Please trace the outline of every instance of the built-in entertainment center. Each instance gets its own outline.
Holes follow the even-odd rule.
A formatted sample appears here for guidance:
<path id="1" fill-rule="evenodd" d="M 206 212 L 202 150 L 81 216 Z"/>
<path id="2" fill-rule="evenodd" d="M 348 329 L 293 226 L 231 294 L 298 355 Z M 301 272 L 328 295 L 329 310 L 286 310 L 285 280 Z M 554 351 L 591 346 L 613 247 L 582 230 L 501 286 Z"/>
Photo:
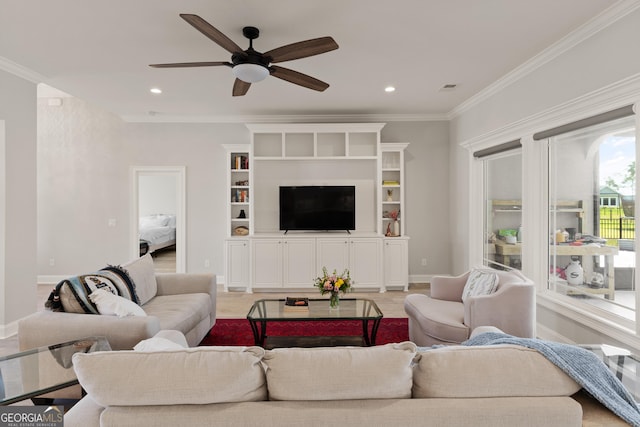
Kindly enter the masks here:
<path id="1" fill-rule="evenodd" d="M 313 281 L 325 267 L 330 270 L 349 269 L 356 290 L 378 289 L 383 293 L 388 287 L 408 289 L 408 238 L 405 234 L 405 211 L 404 152 L 408 143 L 380 143 L 380 131 L 385 124 L 371 123 L 298 124 L 247 124 L 252 136 L 249 144 L 226 144 L 227 158 L 227 223 L 228 237 L 225 241 L 225 290 L 312 290 Z"/>

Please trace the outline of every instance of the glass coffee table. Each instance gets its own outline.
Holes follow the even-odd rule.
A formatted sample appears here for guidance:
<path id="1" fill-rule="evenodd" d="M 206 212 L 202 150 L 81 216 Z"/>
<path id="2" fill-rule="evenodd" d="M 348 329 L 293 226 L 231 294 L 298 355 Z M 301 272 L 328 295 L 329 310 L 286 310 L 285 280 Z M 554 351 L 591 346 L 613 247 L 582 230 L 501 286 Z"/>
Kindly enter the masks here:
<path id="1" fill-rule="evenodd" d="M 100 351 L 110 351 L 111 348 L 106 338 L 101 336 L 95 336 L 44 347 L 32 349 L 10 355 L 0 357 L 0 405 L 7 405 L 42 395 L 54 391 L 78 384 L 78 380 L 72 367 L 72 355 L 79 352 L 88 353 Z"/>
<path id="2" fill-rule="evenodd" d="M 361 298 L 340 299 L 339 309 L 330 309 L 328 299 L 309 299 L 309 306 L 308 311 L 289 312 L 284 309 L 284 299 L 261 299 L 254 302 L 247 315 L 253 333 L 255 345 L 266 348 L 285 347 L 309 347 L 347 345 L 368 346 L 375 345 L 376 335 L 383 315 L 381 311 L 373 300 Z M 357 336 L 334 336 L 330 335 L 312 336 L 267 336 L 267 330 L 268 324 L 273 322 L 340 321 L 353 320 L 362 321 L 362 334 Z"/>

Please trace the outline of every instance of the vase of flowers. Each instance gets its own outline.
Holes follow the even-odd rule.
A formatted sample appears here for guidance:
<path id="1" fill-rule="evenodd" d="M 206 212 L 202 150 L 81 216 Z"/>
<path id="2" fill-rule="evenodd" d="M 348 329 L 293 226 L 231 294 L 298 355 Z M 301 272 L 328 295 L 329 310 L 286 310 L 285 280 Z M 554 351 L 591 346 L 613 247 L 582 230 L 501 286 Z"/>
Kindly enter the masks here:
<path id="1" fill-rule="evenodd" d="M 349 270 L 345 269 L 343 273 L 339 275 L 335 269 L 332 274 L 329 274 L 326 267 L 323 267 L 323 274 L 314 280 L 314 286 L 320 290 L 321 295 L 330 294 L 330 309 L 339 309 L 340 293 L 344 294 L 350 291 L 352 283 L 350 276 Z"/>

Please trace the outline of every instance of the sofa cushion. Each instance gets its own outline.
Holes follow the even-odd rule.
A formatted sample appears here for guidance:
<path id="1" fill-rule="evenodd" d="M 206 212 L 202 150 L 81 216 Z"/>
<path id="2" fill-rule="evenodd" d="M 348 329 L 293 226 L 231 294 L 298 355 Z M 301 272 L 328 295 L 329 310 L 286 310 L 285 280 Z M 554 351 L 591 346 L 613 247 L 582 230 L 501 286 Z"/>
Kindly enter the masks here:
<path id="1" fill-rule="evenodd" d="M 76 353 L 73 357 L 73 366 L 80 383 L 96 403 L 105 407 L 114 405 L 129 406 L 159 405 L 200 404 L 266 400 L 267 394 L 264 371 L 260 362 L 265 352 L 261 347 L 198 347 L 178 350 L 150 352 L 122 351 L 88 353 Z"/>
<path id="2" fill-rule="evenodd" d="M 146 316 L 146 314 L 142 308 L 134 302 L 120 296 L 114 294 L 109 291 L 101 289 L 96 289 L 89 295 L 89 299 L 95 304 L 100 314 L 105 315 L 117 315 L 118 317 L 137 316 Z"/>
<path id="3" fill-rule="evenodd" d="M 561 370 L 535 350 L 513 345 L 496 345 L 471 347 L 461 346 L 453 346 L 423 351 L 418 354 L 420 358 L 415 367 L 413 379 L 414 384 L 413 398 L 467 398 L 500 397 L 557 396 L 570 396 L 582 388 Z"/>
<path id="4" fill-rule="evenodd" d="M 54 311 L 62 309 L 64 312 L 99 314 L 97 306 L 90 300 L 89 296 L 95 289 L 106 289 L 112 293 L 137 303 L 138 299 L 133 282 L 127 274 L 118 268 L 112 267 L 107 267 L 97 272 L 70 277 L 61 281 L 57 284 L 53 294 L 59 298 L 59 304 L 53 304 Z"/>
<path id="5" fill-rule="evenodd" d="M 139 304 L 143 305 L 157 295 L 157 285 L 153 260 L 150 254 L 148 253 L 143 256 L 127 263 L 120 267 L 127 272 L 135 285 L 136 290 L 139 300 Z"/>
<path id="6" fill-rule="evenodd" d="M 417 294 L 411 294 L 406 297 L 405 302 L 405 310 L 412 320 L 414 324 L 419 326 L 423 333 L 432 337 L 440 341 L 444 341 L 460 343 L 468 338 L 470 333 L 469 329 L 464 323 L 464 305 L 460 302 L 455 301 L 435 300 L 425 295 Z"/>
<path id="7" fill-rule="evenodd" d="M 462 301 L 466 302 L 467 298 L 474 296 L 485 295 L 491 294 L 497 290 L 499 278 L 496 273 L 488 269 L 473 268 L 470 273 L 465 284 L 462 294 Z"/>
<path id="8" fill-rule="evenodd" d="M 144 305 L 144 309 L 148 316 L 156 316 L 160 321 L 161 329 L 177 330 L 185 334 L 194 328 L 204 319 L 208 319 L 211 313 L 211 299 L 209 294 L 199 293 L 192 294 L 159 295 Z"/>
<path id="9" fill-rule="evenodd" d="M 266 353 L 263 361 L 266 366 L 266 374 L 270 400 L 306 400 L 310 401 L 327 400 L 404 398 L 411 397 L 412 377 L 412 369 L 411 364 L 416 352 L 416 345 L 410 342 L 370 347 L 306 348 L 291 348 L 270 350 Z"/>

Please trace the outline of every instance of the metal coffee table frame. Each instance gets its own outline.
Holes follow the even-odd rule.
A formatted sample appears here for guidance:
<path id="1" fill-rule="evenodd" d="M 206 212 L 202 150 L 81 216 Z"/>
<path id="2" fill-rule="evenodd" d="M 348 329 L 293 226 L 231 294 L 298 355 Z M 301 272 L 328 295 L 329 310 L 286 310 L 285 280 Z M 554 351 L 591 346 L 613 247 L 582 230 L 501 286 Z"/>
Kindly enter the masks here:
<path id="1" fill-rule="evenodd" d="M 268 340 L 268 348 L 289 346 L 350 345 L 358 345 L 371 346 L 375 345 L 377 332 L 383 315 L 377 305 L 373 300 L 361 298 L 340 299 L 340 309 L 330 309 L 328 299 L 309 299 L 309 311 L 290 312 L 284 310 L 284 299 L 261 299 L 254 302 L 247 315 L 253 333 L 255 345 L 263 347 Z M 349 336 L 267 337 L 267 323 L 272 322 L 303 321 L 343 321 L 345 320 L 357 320 L 362 322 L 362 336 Z"/>

